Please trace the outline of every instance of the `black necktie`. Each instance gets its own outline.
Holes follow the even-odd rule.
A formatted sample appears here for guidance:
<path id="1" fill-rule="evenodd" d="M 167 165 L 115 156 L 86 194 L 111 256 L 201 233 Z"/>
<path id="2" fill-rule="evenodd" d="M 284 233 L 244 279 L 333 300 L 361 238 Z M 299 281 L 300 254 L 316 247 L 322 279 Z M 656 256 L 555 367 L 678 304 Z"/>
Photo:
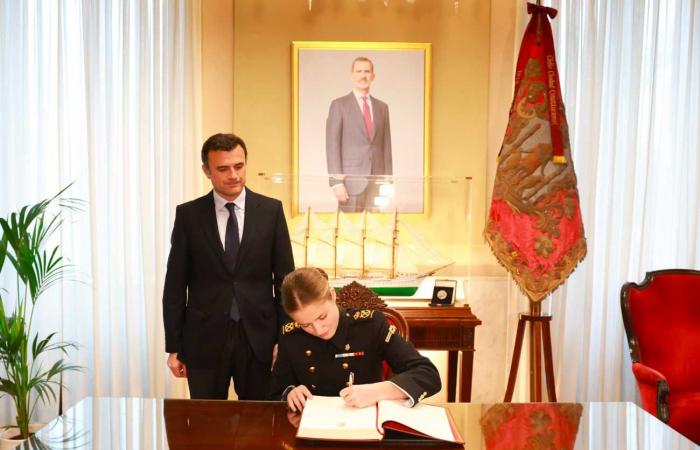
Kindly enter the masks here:
<path id="1" fill-rule="evenodd" d="M 238 223 L 235 212 L 235 204 L 231 202 L 225 205 L 229 212 L 229 217 L 227 223 L 225 235 L 225 254 L 226 260 L 232 270 L 235 266 L 237 253 L 240 245 L 240 243 Z M 234 293 L 230 314 L 231 319 L 237 321 L 241 318 Z"/>

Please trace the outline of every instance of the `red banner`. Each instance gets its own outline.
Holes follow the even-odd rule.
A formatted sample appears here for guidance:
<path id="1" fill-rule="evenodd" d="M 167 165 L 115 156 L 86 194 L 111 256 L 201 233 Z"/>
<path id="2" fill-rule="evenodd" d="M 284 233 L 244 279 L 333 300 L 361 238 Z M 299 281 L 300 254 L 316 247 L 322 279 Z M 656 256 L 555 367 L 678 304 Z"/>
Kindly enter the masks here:
<path id="1" fill-rule="evenodd" d="M 551 29 L 548 17 L 554 18 L 557 13 L 555 9 L 528 4 L 528 12 L 532 15 L 523 38 L 516 68 L 514 97 L 509 116 L 509 122 L 499 156 L 491 207 L 484 235 L 497 259 L 512 275 L 518 285 L 532 301 L 539 301 L 565 281 L 586 254 L 586 244 L 580 209 L 576 178 L 571 157 L 568 129 L 562 100 Z"/>

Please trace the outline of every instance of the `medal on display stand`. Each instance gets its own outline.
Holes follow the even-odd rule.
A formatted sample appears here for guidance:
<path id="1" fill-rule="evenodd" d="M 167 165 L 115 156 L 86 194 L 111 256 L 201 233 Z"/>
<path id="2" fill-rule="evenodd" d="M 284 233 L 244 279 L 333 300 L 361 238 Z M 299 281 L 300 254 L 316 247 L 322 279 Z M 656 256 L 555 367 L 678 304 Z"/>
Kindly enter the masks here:
<path id="1" fill-rule="evenodd" d="M 443 279 L 436 279 L 430 304 L 430 306 L 453 306 L 455 299 L 457 283 L 457 280 Z"/>

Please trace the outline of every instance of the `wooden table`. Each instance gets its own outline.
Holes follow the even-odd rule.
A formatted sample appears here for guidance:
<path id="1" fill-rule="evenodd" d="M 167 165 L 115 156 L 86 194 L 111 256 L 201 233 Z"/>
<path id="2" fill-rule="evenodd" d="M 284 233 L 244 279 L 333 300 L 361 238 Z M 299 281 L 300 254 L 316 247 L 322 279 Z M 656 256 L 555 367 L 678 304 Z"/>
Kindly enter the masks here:
<path id="1" fill-rule="evenodd" d="M 447 397 L 449 402 L 454 402 L 456 398 L 458 356 L 461 352 L 461 359 L 459 375 L 459 402 L 471 402 L 471 394 L 474 352 L 475 327 L 483 323 L 472 312 L 468 304 L 457 302 L 451 307 L 434 307 L 428 306 L 430 300 L 418 301 L 419 300 L 393 302 L 388 299 L 388 306 L 400 312 L 406 319 L 409 325 L 410 340 L 417 349 L 448 351 L 448 368 Z"/>
<path id="2" fill-rule="evenodd" d="M 89 397 L 72 406 L 61 416 L 48 423 L 22 448 L 40 449 L 151 450 L 235 449 L 252 450 L 341 450 L 349 448 L 347 443 L 328 442 L 311 445 L 295 439 L 298 417 L 288 412 L 284 402 L 173 400 L 134 398 L 93 398 Z M 690 450 L 697 447 L 663 423 L 631 403 L 584 403 L 574 448 L 581 450 L 593 449 Z M 536 408 L 555 408 L 566 404 L 511 404 L 484 405 L 473 403 L 447 403 L 442 405 L 449 410 L 457 428 L 466 442 L 466 450 L 486 450 L 482 420 L 487 414 L 486 432 L 494 426 L 494 405 L 513 424 L 512 415 L 532 414 L 527 411 Z M 543 427 L 540 413 L 539 420 L 523 420 L 516 423 L 518 433 L 495 434 L 507 440 L 532 437 L 537 442 L 548 442 L 556 436 L 559 421 L 548 422 L 551 426 Z M 373 448 L 406 450 L 410 448 L 425 449 L 425 445 L 394 445 L 387 443 L 365 444 L 364 448 Z M 504 448 L 526 448 L 523 441 Z M 450 447 L 438 444 L 431 449 Z"/>

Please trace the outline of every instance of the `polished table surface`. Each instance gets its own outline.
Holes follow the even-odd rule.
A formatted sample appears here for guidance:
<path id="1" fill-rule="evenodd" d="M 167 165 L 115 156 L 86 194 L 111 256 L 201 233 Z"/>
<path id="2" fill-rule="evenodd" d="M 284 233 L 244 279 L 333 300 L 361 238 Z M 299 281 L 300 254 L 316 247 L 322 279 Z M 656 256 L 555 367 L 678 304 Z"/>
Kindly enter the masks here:
<path id="1" fill-rule="evenodd" d="M 85 398 L 38 432 L 34 440 L 21 448 L 144 449 L 259 449 L 272 450 L 348 448 L 348 445 L 309 445 L 295 439 L 295 430 L 284 404 L 276 402 L 207 401 L 128 398 Z M 655 449 L 666 450 L 699 448 L 655 418 L 631 403 L 584 403 L 574 449 Z M 495 410 L 495 405 L 464 403 L 447 403 L 442 405 L 448 408 L 466 443 L 465 449 L 481 449 L 485 447 L 480 421 L 486 412 Z M 363 448 L 413 448 L 410 446 L 388 446 L 375 444 Z M 507 404 L 519 408 L 527 408 L 529 404 Z M 528 448 L 544 448 L 540 445 Z"/>

